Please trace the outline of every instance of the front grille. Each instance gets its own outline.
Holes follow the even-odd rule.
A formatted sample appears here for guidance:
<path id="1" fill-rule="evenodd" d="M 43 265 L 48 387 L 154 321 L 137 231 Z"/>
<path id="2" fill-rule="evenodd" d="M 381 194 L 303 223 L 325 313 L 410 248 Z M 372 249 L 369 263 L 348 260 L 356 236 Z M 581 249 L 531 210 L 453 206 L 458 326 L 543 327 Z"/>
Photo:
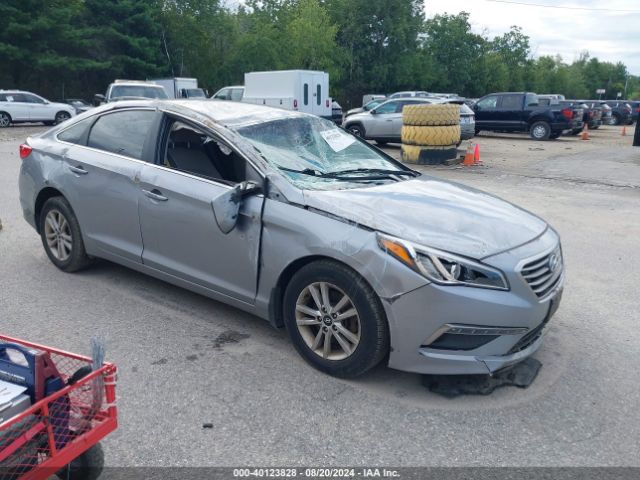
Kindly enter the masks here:
<path id="1" fill-rule="evenodd" d="M 524 279 L 531 288 L 538 298 L 543 298 L 548 294 L 553 291 L 561 280 L 564 267 L 563 262 L 562 252 L 559 245 L 553 251 L 543 256 L 530 261 L 523 266 L 520 273 Z"/>

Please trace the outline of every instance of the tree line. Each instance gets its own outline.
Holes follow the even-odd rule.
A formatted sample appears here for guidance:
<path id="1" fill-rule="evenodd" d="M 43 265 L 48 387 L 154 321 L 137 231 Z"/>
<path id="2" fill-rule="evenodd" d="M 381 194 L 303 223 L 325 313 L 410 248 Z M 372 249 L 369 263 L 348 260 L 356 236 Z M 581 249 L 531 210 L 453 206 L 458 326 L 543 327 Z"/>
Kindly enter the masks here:
<path id="1" fill-rule="evenodd" d="M 166 76 L 193 76 L 211 93 L 225 85 L 242 83 L 244 72 L 280 69 L 315 69 L 329 72 L 332 96 L 346 106 L 358 105 L 364 93 L 388 93 L 400 90 L 423 90 L 474 97 L 497 91 L 529 91 L 564 94 L 568 98 L 596 98 L 596 89 L 607 89 L 603 98 L 615 98 L 619 91 L 626 98 L 640 98 L 640 77 L 629 75 L 625 64 L 600 61 L 584 52 L 570 64 L 559 56 L 533 57 L 529 38 L 519 26 L 513 26 L 507 33 L 492 38 L 472 31 L 468 13 L 436 15 L 425 19 L 422 0 L 247 0 L 230 9 L 223 0 L 2 0 L 0 6 L 0 88 L 19 88 L 34 91 L 50 98 L 75 97 L 89 98 L 102 91 L 114 78 L 143 79 Z"/>

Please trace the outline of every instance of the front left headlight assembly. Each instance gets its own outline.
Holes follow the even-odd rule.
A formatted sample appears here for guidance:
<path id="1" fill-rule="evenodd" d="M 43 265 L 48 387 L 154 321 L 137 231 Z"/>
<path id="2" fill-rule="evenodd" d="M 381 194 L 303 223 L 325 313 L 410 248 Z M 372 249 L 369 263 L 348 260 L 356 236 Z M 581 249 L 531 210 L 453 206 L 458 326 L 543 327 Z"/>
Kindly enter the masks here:
<path id="1" fill-rule="evenodd" d="M 415 246 L 410 243 L 400 239 L 378 233 L 377 238 L 378 244 L 381 249 L 428 279 L 439 285 L 464 286 L 502 290 L 509 290 L 509 285 L 503 273 L 499 270 L 476 261 L 439 250 L 421 246 Z"/>

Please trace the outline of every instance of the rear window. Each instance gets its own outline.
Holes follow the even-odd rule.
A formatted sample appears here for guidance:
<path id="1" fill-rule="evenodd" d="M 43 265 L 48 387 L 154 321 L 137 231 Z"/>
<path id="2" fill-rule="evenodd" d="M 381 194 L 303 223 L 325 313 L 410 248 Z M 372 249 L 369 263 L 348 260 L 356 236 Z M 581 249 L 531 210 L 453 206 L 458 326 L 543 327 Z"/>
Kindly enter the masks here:
<path id="1" fill-rule="evenodd" d="M 115 85 L 111 91 L 111 99 L 127 97 L 141 98 L 160 99 L 167 99 L 168 97 L 163 87 L 157 87 L 141 85 Z"/>
<path id="2" fill-rule="evenodd" d="M 93 122 L 94 118 L 88 118 L 81 121 L 66 129 L 62 132 L 58 134 L 57 138 L 59 140 L 75 144 L 84 145 L 86 144 L 86 134 L 88 129 Z"/>
<path id="3" fill-rule="evenodd" d="M 145 110 L 128 110 L 107 114 L 99 118 L 93 126 L 89 135 L 88 146 L 98 149 L 138 159 L 142 159 L 144 143 L 151 127 L 156 112 Z"/>

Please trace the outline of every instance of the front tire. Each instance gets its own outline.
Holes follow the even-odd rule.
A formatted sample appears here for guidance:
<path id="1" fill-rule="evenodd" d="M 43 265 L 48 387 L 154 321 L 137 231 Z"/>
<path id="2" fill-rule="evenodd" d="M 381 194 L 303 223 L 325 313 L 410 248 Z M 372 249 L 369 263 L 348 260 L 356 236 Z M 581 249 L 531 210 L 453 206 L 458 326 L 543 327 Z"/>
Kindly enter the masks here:
<path id="1" fill-rule="evenodd" d="M 71 116 L 68 112 L 64 111 L 61 111 L 56 114 L 54 123 L 57 125 L 71 118 Z"/>
<path id="2" fill-rule="evenodd" d="M 353 124 L 349 126 L 348 125 L 347 129 L 350 133 L 357 137 L 362 138 L 364 139 L 366 133 L 363 127 L 359 124 Z"/>
<path id="3" fill-rule="evenodd" d="M 78 457 L 71 462 L 67 467 L 55 474 L 60 480 L 97 480 L 100 476 L 104 467 L 104 452 L 99 442 L 91 447 Z"/>
<path id="4" fill-rule="evenodd" d="M 352 378 L 363 374 L 378 364 L 389 351 L 389 332 L 385 314 L 379 298 L 363 278 L 345 265 L 331 260 L 323 260 L 307 264 L 295 274 L 286 288 L 283 302 L 284 322 L 290 337 L 296 349 L 307 362 L 320 371 L 342 378 Z"/>
<path id="5" fill-rule="evenodd" d="M 531 138 L 538 141 L 543 140 L 548 140 L 551 134 L 551 130 L 550 126 L 547 122 L 539 121 L 532 124 L 530 128 L 530 134 Z"/>
<path id="6" fill-rule="evenodd" d="M 65 272 L 73 272 L 83 269 L 92 262 L 86 254 L 78 221 L 67 200 L 60 196 L 51 198 L 45 202 L 40 215 L 40 232 L 42 241 L 46 254 L 54 265 Z"/>

